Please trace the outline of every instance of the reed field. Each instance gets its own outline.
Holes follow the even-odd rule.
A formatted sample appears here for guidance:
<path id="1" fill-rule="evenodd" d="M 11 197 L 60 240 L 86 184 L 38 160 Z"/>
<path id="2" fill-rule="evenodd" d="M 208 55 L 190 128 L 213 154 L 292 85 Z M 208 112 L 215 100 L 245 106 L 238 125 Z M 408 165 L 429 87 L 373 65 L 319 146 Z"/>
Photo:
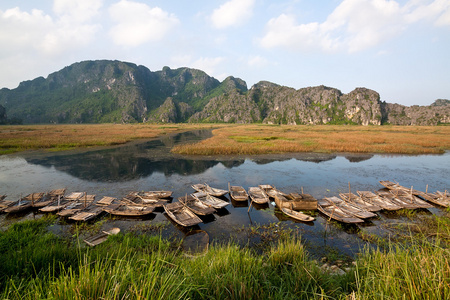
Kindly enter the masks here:
<path id="1" fill-rule="evenodd" d="M 172 151 L 179 154 L 198 155 L 232 155 L 304 152 L 324 152 L 383 153 L 416 154 L 431 154 L 442 153 L 450 148 L 450 127 L 446 126 L 353 126 L 331 125 L 299 126 L 281 125 L 241 125 L 227 126 L 213 130 L 213 137 L 194 144 L 187 144 L 173 147 Z"/>
<path id="2" fill-rule="evenodd" d="M 47 229 L 57 221 L 54 216 L 12 224 L 6 231 L 0 231 L 0 298 L 5 299 L 450 299 L 450 221 L 448 210 L 444 216 L 426 215 L 426 223 L 418 225 L 422 229 L 408 232 L 401 230 L 402 239 L 389 240 L 386 246 L 363 248 L 353 264 L 342 276 L 325 270 L 308 253 L 303 246 L 301 237 L 282 237 L 269 245 L 261 252 L 256 252 L 245 246 L 241 247 L 234 244 L 213 244 L 207 253 L 196 257 L 187 256 L 179 249 L 180 241 L 162 239 L 157 232 L 153 235 L 130 233 L 112 236 L 103 244 L 89 249 L 79 238 L 83 233 L 76 229 L 72 237 L 56 236 Z"/>
<path id="3" fill-rule="evenodd" d="M 0 154 L 4 154 L 28 150 L 41 149 L 56 151 L 87 147 L 116 145 L 139 139 L 150 139 L 167 134 L 197 129 L 213 129 L 213 137 L 200 142 L 175 146 L 171 151 L 175 153 L 189 155 L 243 155 L 304 152 L 321 152 L 388 153 L 411 154 L 431 154 L 442 153 L 450 148 L 450 126 L 357 126 L 329 125 L 275 125 L 253 124 L 249 125 L 227 124 L 170 124 L 166 125 L 148 124 L 93 124 L 89 125 L 77 124 L 73 125 L 34 125 L 0 126 Z"/>
<path id="4" fill-rule="evenodd" d="M 79 124 L 71 124 L 69 125 L 10 125 L 0 126 L 0 154 L 10 153 L 28 150 L 45 149 L 52 151 L 58 151 L 79 148 L 97 146 L 106 146 L 122 144 L 139 139 L 151 139 L 165 134 L 203 128 L 210 128 L 210 125 L 191 125 L 187 124 L 179 125 L 158 125 L 136 124 L 91 124 L 87 125 Z"/>

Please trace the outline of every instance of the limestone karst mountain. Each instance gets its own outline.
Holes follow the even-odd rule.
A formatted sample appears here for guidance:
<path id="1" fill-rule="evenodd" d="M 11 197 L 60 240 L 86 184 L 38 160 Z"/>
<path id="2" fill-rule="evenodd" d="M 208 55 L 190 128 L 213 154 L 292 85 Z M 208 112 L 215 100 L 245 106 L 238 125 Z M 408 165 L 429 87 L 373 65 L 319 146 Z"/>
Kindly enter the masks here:
<path id="1" fill-rule="evenodd" d="M 200 70 L 186 68 L 172 69 L 165 67 L 159 71 L 151 71 L 146 67 L 119 61 L 98 60 L 75 63 L 51 74 L 46 78 L 40 77 L 33 80 L 22 82 L 16 89 L 0 89 L 0 105 L 4 107 L 9 118 L 16 120 L 21 119 L 24 124 L 44 123 L 160 122 L 165 123 L 190 122 L 262 123 L 275 124 L 349 124 L 376 125 L 387 124 L 410 125 L 434 125 L 450 122 L 450 100 L 440 99 L 429 106 L 406 106 L 381 102 L 379 93 L 366 88 L 357 88 L 347 94 L 343 94 L 340 90 L 326 86 L 306 87 L 298 90 L 262 80 L 248 89 L 244 80 L 230 76 L 221 82 Z"/>

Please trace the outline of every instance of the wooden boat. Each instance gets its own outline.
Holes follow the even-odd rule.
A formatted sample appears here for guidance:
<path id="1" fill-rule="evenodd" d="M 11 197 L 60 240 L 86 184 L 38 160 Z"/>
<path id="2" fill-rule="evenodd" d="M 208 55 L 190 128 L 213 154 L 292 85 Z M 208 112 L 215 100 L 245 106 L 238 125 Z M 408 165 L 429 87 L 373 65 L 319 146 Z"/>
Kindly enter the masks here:
<path id="1" fill-rule="evenodd" d="M 113 228 L 107 231 L 102 231 L 102 232 L 98 234 L 88 238 L 83 241 L 90 246 L 95 246 L 107 240 L 108 236 L 117 234 L 120 232 L 120 228 Z"/>
<path id="2" fill-rule="evenodd" d="M 190 195 L 186 195 L 186 196 L 177 198 L 179 201 L 186 206 L 197 215 L 207 215 L 216 212 L 214 208 L 207 205 L 195 198 Z"/>
<path id="3" fill-rule="evenodd" d="M 63 198 L 70 201 L 75 201 L 80 199 L 86 194 L 83 192 L 73 192 Z"/>
<path id="4" fill-rule="evenodd" d="M 0 195 L 0 212 L 2 212 L 7 208 L 17 202 L 18 201 L 9 200 L 5 200 L 6 195 Z"/>
<path id="5" fill-rule="evenodd" d="M 58 216 L 63 217 L 70 217 L 77 213 L 83 209 L 83 204 L 79 202 L 75 202 L 71 203 L 63 209 L 58 212 L 57 213 Z"/>
<path id="6" fill-rule="evenodd" d="M 117 198 L 113 197 L 105 196 L 94 204 L 97 204 L 95 205 L 103 206 L 107 206 L 113 204 L 114 201 L 117 201 Z"/>
<path id="7" fill-rule="evenodd" d="M 409 202 L 406 202 L 399 198 L 394 195 L 388 191 L 376 191 L 376 194 L 380 197 L 385 200 L 387 200 L 396 205 L 400 206 L 401 208 L 408 209 L 416 209 L 420 207 L 414 203 L 407 201 Z"/>
<path id="8" fill-rule="evenodd" d="M 77 212 L 73 215 L 68 218 L 75 221 L 88 221 L 93 219 L 100 215 L 103 211 L 103 208 L 95 205 L 91 205 Z"/>
<path id="9" fill-rule="evenodd" d="M 332 203 L 333 202 L 327 201 L 322 199 L 318 201 L 318 210 L 330 218 L 340 222 L 347 223 L 361 223 L 365 221 L 350 214 L 344 211 Z"/>
<path id="10" fill-rule="evenodd" d="M 62 198 L 65 194 L 66 188 L 61 188 L 63 189 L 56 189 L 51 191 L 47 193 L 47 195 L 54 198 L 55 199 L 57 199 L 59 195 Z"/>
<path id="11" fill-rule="evenodd" d="M 272 197 L 273 197 L 275 201 L 277 207 L 280 209 L 284 207 L 291 209 L 292 209 L 292 206 L 290 202 L 289 204 L 289 201 L 283 194 L 275 192 L 272 192 L 271 198 Z"/>
<path id="12" fill-rule="evenodd" d="M 63 199 L 65 194 L 66 188 L 61 188 L 63 189 L 56 189 L 49 192 L 41 199 L 38 200 L 34 199 L 32 206 L 35 208 L 42 208 L 49 205 L 54 202 L 58 200 L 58 198 Z"/>
<path id="13" fill-rule="evenodd" d="M 58 198 L 63 199 L 65 194 L 66 189 L 64 188 L 60 189 L 56 189 L 49 192 L 40 200 L 38 201 L 35 200 L 33 204 L 31 205 L 35 208 L 42 208 L 49 205 L 54 202 L 58 200 Z"/>
<path id="14" fill-rule="evenodd" d="M 122 200 L 122 201 L 127 202 L 132 205 L 138 204 L 139 205 L 149 205 L 157 207 L 162 207 L 170 200 L 166 198 L 157 198 L 147 197 L 142 195 L 138 192 L 131 192 L 125 196 Z"/>
<path id="15" fill-rule="evenodd" d="M 284 208 L 295 210 L 313 210 L 317 209 L 317 200 L 309 194 L 303 194 L 293 193 L 288 195 L 277 190 L 273 189 L 271 192 L 271 197 L 273 197 L 275 201 L 276 205 L 279 209 Z"/>
<path id="16" fill-rule="evenodd" d="M 155 206 L 151 205 L 132 205 L 121 203 L 117 203 L 119 204 L 114 204 L 104 207 L 103 210 L 108 213 L 114 215 L 128 217 L 136 217 L 148 215 L 154 212 Z"/>
<path id="17" fill-rule="evenodd" d="M 393 211 L 401 209 L 402 207 L 398 205 L 393 203 L 387 199 L 385 197 L 384 199 L 380 197 L 374 193 L 370 191 L 357 191 L 358 195 L 366 202 L 376 205 L 380 206 L 381 208 L 386 210 Z"/>
<path id="18" fill-rule="evenodd" d="M 387 180 L 386 180 L 379 181 L 380 184 L 389 189 L 400 189 L 409 190 L 405 187 L 400 185 L 400 184 L 392 182 L 392 181 Z"/>
<path id="19" fill-rule="evenodd" d="M 423 192 L 413 189 L 412 187 L 410 188 L 405 187 L 400 185 L 400 184 L 386 180 L 384 181 L 379 181 L 381 184 L 390 190 L 400 190 L 410 192 L 410 194 L 418 196 Z"/>
<path id="20" fill-rule="evenodd" d="M 191 194 L 191 196 L 197 199 L 206 205 L 212 207 L 216 209 L 220 209 L 225 207 L 225 206 L 229 205 L 229 203 L 212 195 L 201 192 L 198 192 Z"/>
<path id="21" fill-rule="evenodd" d="M 278 190 L 272 186 L 270 185 L 264 184 L 266 185 L 259 185 L 260 188 L 270 197 L 275 199 L 275 195 L 279 194 L 285 197 L 287 197 L 287 194 Z"/>
<path id="22" fill-rule="evenodd" d="M 55 201 L 46 206 L 39 209 L 39 211 L 47 213 L 56 212 L 57 212 L 65 208 L 73 202 L 65 199 L 61 199 L 60 197 L 57 198 L 59 199 Z"/>
<path id="23" fill-rule="evenodd" d="M 35 197 L 33 194 L 32 198 L 34 199 L 30 199 L 32 202 L 32 207 L 35 208 L 41 208 L 46 206 L 53 202 L 57 199 L 57 197 L 55 198 L 48 193 L 37 199 L 33 198 Z"/>
<path id="24" fill-rule="evenodd" d="M 290 204 L 294 210 L 317 210 L 317 199 L 315 199 L 312 195 L 308 194 L 300 193 L 302 194 L 296 193 L 290 193 L 285 197 L 289 200 Z"/>
<path id="25" fill-rule="evenodd" d="M 375 212 L 379 211 L 383 208 L 379 206 L 365 201 L 362 197 L 358 196 L 353 193 L 340 193 L 339 195 L 341 199 L 350 203 L 364 210 L 370 211 L 371 212 Z"/>
<path id="26" fill-rule="evenodd" d="M 445 207 L 450 207 L 450 199 L 446 199 L 449 197 L 444 197 L 444 195 L 442 194 L 434 193 L 430 193 L 422 192 L 419 196 L 424 199 L 434 204 Z"/>
<path id="27" fill-rule="evenodd" d="M 419 207 L 420 208 L 429 208 L 433 207 L 432 205 L 412 194 L 409 191 L 401 189 L 393 189 L 389 191 L 397 198 L 400 199 L 405 202 L 413 203 Z"/>
<path id="28" fill-rule="evenodd" d="M 450 195 L 446 189 L 445 192 L 437 191 L 436 190 L 436 195 L 437 195 L 444 201 L 450 201 Z"/>
<path id="29" fill-rule="evenodd" d="M 450 195 L 447 190 L 445 192 L 437 191 L 436 190 L 436 194 L 445 199 L 446 199 L 450 200 Z"/>
<path id="30" fill-rule="evenodd" d="M 206 184 L 196 184 L 192 185 L 192 188 L 197 191 L 199 192 L 203 192 L 210 195 L 217 197 L 219 197 L 223 196 L 229 192 L 226 190 L 215 188 L 211 187 L 205 183 Z"/>
<path id="31" fill-rule="evenodd" d="M 241 186 L 231 186 L 229 183 L 229 194 L 231 199 L 237 201 L 247 201 L 248 199 L 248 195 L 245 189 Z"/>
<path id="32" fill-rule="evenodd" d="M 203 222 L 202 221 L 202 220 L 186 206 L 183 203 L 179 202 L 175 202 L 173 203 L 169 203 L 165 205 L 164 204 L 164 209 L 167 214 L 173 221 L 182 226 L 187 227 L 196 225 Z"/>
<path id="33" fill-rule="evenodd" d="M 18 200 L 13 202 L 13 203 L 4 209 L 3 211 L 7 213 L 18 213 L 23 212 L 31 208 L 32 207 L 32 203 L 30 200 L 26 200 L 23 198 L 22 198 Z"/>
<path id="34" fill-rule="evenodd" d="M 297 211 L 290 209 L 282 207 L 281 210 L 282 212 L 292 218 L 305 222 L 310 222 L 315 220 L 315 218 L 313 217 Z"/>
<path id="35" fill-rule="evenodd" d="M 252 202 L 258 204 L 264 204 L 269 202 L 269 198 L 267 194 L 259 187 L 249 187 L 248 190 L 248 194 Z"/>
<path id="36" fill-rule="evenodd" d="M 45 194 L 46 193 L 40 192 L 36 193 L 33 193 L 29 194 L 21 199 L 26 200 L 27 200 L 32 202 L 32 206 L 34 207 L 33 203 L 41 201 L 44 198 Z"/>
<path id="37" fill-rule="evenodd" d="M 167 191 L 161 190 L 159 191 L 147 191 L 138 193 L 138 196 L 149 199 L 160 199 L 169 198 L 171 197 L 173 193 L 172 191 Z"/>
<path id="38" fill-rule="evenodd" d="M 376 214 L 359 208 L 334 196 L 330 197 L 325 197 L 324 200 L 332 203 L 336 206 L 340 208 L 342 210 L 358 218 L 364 219 L 373 217 L 377 216 Z"/>

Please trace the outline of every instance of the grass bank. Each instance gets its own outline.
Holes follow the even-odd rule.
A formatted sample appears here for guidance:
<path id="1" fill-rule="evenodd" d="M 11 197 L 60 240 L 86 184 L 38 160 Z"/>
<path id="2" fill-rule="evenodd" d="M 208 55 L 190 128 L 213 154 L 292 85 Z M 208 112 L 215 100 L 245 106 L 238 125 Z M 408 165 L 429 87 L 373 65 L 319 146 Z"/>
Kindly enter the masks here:
<path id="1" fill-rule="evenodd" d="M 304 126 L 276 125 L 260 125 L 239 125 L 227 126 L 213 130 L 213 137 L 194 144 L 187 144 L 173 147 L 172 152 L 181 154 L 194 155 L 252 155 L 272 153 L 307 152 L 328 152 L 382 153 L 419 154 L 433 154 L 442 153 L 450 148 L 450 126 L 350 126 L 328 125 Z"/>
<path id="2" fill-rule="evenodd" d="M 211 125 L 192 125 L 194 124 L 166 125 L 130 124 L 72 124 L 68 125 L 10 125 L 0 126 L 0 154 L 5 154 L 28 150 L 41 149 L 46 149 L 52 151 L 59 151 L 78 148 L 97 146 L 106 146 L 122 144 L 138 139 L 148 139 L 155 138 L 162 135 L 189 130 L 207 128 L 211 128 Z"/>
<path id="3" fill-rule="evenodd" d="M 48 232 L 48 227 L 53 225 L 54 219 L 46 218 L 14 224 L 6 231 L 0 233 L 0 297 L 6 299 L 250 299 L 300 299 L 304 298 L 321 299 L 448 299 L 450 295 L 450 263 L 449 259 L 450 223 L 448 217 L 430 216 L 428 229 L 435 227 L 433 235 L 410 231 L 408 238 L 389 242 L 388 246 L 374 250 L 362 250 L 354 266 L 344 274 L 338 275 L 323 270 L 318 262 L 312 259 L 304 248 L 301 239 L 283 237 L 268 246 L 264 251 L 256 253 L 251 249 L 233 244 L 214 245 L 206 255 L 188 259 L 179 249 L 179 241 L 162 240 L 158 235 L 120 234 L 109 238 L 105 243 L 91 249 L 78 242 L 77 235 L 67 238 L 58 237 Z"/>
<path id="4" fill-rule="evenodd" d="M 171 151 L 175 153 L 191 155 L 232 155 L 304 152 L 328 152 L 384 153 L 425 154 L 442 153 L 450 148 L 450 126 L 358 126 L 324 125 L 307 126 L 273 125 L 254 124 L 248 125 L 226 124 L 179 124 L 167 125 L 145 124 L 73 124 L 71 125 L 46 125 L 0 126 L 0 154 L 4 154 L 35 149 L 46 149 L 50 151 L 59 151 L 77 148 L 123 144 L 136 139 L 150 139 L 166 134 L 190 130 L 216 128 L 213 132 L 214 136 L 198 143 L 176 146 Z"/>

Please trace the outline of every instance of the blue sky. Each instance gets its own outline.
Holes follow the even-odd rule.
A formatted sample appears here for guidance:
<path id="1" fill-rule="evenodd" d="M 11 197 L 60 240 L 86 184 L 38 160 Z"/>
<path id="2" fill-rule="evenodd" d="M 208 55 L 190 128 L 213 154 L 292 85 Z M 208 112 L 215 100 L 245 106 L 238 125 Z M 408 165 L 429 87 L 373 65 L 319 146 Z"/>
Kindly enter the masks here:
<path id="1" fill-rule="evenodd" d="M 254 0 L 207 1 L 95 0 L 43 0 L 37 1 L 1 0 L 0 8 L 0 87 L 16 88 L 20 82 L 49 74 L 73 63 L 85 60 L 108 59 L 127 61 L 146 66 L 153 72 L 167 66 L 172 68 L 187 67 L 200 69 L 220 80 L 230 75 L 244 79 L 249 87 L 262 79 L 297 89 L 310 86 L 324 85 L 340 89 L 345 94 L 357 87 L 366 87 L 379 92 L 383 101 L 408 105 L 428 105 L 438 98 L 450 99 L 450 0 L 420 0 L 400 1 L 378 0 L 311 1 L 301 0 L 284 1 Z"/>

